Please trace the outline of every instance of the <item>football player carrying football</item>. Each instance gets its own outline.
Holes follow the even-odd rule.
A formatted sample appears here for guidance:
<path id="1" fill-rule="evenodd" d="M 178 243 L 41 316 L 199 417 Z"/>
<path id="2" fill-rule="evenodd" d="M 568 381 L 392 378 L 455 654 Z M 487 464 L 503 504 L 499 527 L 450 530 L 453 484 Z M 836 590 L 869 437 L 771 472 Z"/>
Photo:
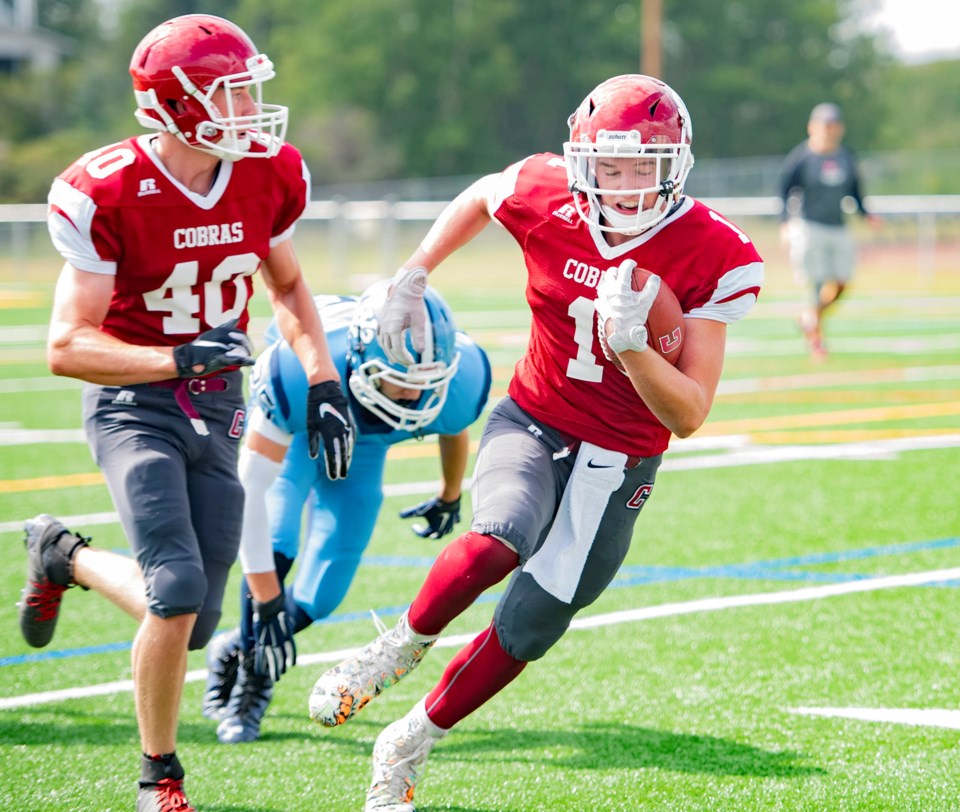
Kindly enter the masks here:
<path id="1" fill-rule="evenodd" d="M 54 180 L 49 196 L 49 235 L 65 261 L 56 289 L 47 351 L 52 372 L 84 380 L 84 424 L 93 455 L 104 474 L 137 563 L 90 547 L 46 514 L 27 523 L 28 575 L 20 610 L 20 626 L 30 645 L 43 646 L 51 639 L 65 588 L 76 583 L 102 592 L 141 620 L 131 651 L 135 699 L 142 754 L 137 811 L 192 810 L 183 792 L 184 771 L 175 752 L 178 715 L 189 649 L 203 649 L 218 625 L 226 579 L 239 547 L 244 493 L 237 475 L 237 455 L 245 414 L 240 367 L 254 363 L 246 330 L 253 275 L 259 268 L 283 334 L 300 359 L 310 384 L 307 422 L 312 448 L 322 448 L 330 479 L 346 477 L 354 440 L 349 411 L 319 318 L 290 239 L 309 196 L 309 176 L 298 150 L 284 142 L 288 109 L 262 103 L 262 85 L 275 76 L 272 63 L 235 24 L 218 17 L 198 14 L 173 18 L 150 31 L 135 49 L 130 64 L 139 123 L 154 131 L 85 154 Z"/>
<path id="2" fill-rule="evenodd" d="M 730 221 L 682 192 L 692 164 L 690 116 L 678 95 L 664 83 L 643 75 L 622 75 L 599 84 L 571 116 L 563 155 L 536 154 L 473 184 L 449 205 L 396 276 L 381 315 L 381 343 L 391 358 L 404 359 L 406 330 L 420 347 L 426 275 L 496 219 L 522 246 L 532 323 L 528 349 L 516 366 L 507 397 L 494 408 L 483 431 L 472 488 L 474 514 L 470 531 L 445 546 L 398 625 L 319 678 L 310 697 L 311 717 L 326 725 L 340 724 L 416 666 L 444 628 L 486 589 L 511 576 L 490 625 L 452 659 L 439 681 L 405 717 L 383 729 L 376 742 L 366 810 L 413 811 L 413 791 L 434 743 L 549 650 L 566 631 L 574 615 L 604 592 L 626 555 L 637 515 L 653 489 L 655 474 L 672 433 L 683 438 L 697 430 L 708 416 L 722 369 L 727 325 L 743 317 L 755 303 L 763 278 L 763 262 L 748 237 Z M 635 265 L 653 272 L 646 287 L 663 282 L 675 292 L 684 313 L 684 346 L 675 366 L 647 347 L 645 322 L 655 294 L 631 289 Z M 603 356 L 597 330 L 598 323 L 614 322 L 608 342 L 625 366 L 625 375 Z"/>
<path id="3" fill-rule="evenodd" d="M 271 324 L 266 337 L 276 339 L 258 359 L 251 373 L 250 418 L 245 442 L 240 455 L 240 477 L 246 494 L 240 556 L 246 582 L 241 585 L 241 627 L 214 638 L 207 651 L 208 676 L 202 712 L 220 721 L 216 733 L 223 744 L 257 741 L 261 722 L 272 698 L 274 683 L 296 659 L 293 635 L 332 613 L 345 597 L 375 526 L 383 501 L 384 466 L 389 447 L 413 438 L 437 435 L 442 479 L 437 495 L 400 513 L 402 517 L 420 519 L 411 529 L 424 538 L 439 539 L 452 531 L 460 516 L 461 487 L 469 456 L 469 429 L 487 404 L 491 375 L 486 353 L 454 324 L 449 307 L 436 290 L 428 287 L 424 300 L 427 310 L 425 350 L 409 365 L 391 364 L 377 342 L 378 315 L 390 283 L 387 279 L 373 285 L 360 297 L 316 296 L 330 348 L 347 391 L 357 432 L 350 477 L 331 482 L 310 457 L 303 404 L 308 381 L 295 355 Z M 305 504 L 307 508 L 307 533 L 302 554 L 298 556 Z M 283 582 L 297 560 L 293 584 L 284 590 Z"/>

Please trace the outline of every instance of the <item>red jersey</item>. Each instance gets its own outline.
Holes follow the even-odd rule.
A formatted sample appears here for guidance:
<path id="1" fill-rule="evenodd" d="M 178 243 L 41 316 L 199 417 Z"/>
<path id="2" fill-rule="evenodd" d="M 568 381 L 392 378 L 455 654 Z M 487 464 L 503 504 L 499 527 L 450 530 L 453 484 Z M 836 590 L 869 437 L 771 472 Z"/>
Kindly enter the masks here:
<path id="1" fill-rule="evenodd" d="M 191 341 L 203 332 L 230 319 L 239 318 L 239 329 L 247 329 L 247 304 L 253 290 L 252 277 L 271 247 L 290 237 L 309 197 L 309 174 L 297 149 L 286 143 L 275 157 L 222 161 L 211 190 L 204 196 L 190 191 L 169 174 L 150 145 L 154 135 L 146 134 L 90 152 L 71 165 L 54 181 L 48 199 L 48 226 L 53 243 L 66 261 L 80 270 L 114 276 L 113 296 L 100 330 L 130 344 L 171 346 Z"/>
<path id="2" fill-rule="evenodd" d="M 687 318 L 700 318 L 732 323 L 743 317 L 756 301 L 763 278 L 763 262 L 748 237 L 733 224 L 698 201 L 685 196 L 667 219 L 618 247 L 609 246 L 602 233 L 579 218 L 568 188 L 565 162 L 561 156 L 541 153 L 513 165 L 503 173 L 490 210 L 522 247 L 528 275 L 527 298 L 533 315 L 528 350 L 517 364 L 508 390 L 511 397 L 530 414 L 571 437 L 630 455 L 653 456 L 666 450 L 671 432 L 659 422 L 635 391 L 628 377 L 606 359 L 599 345 L 595 308 L 596 286 L 602 272 L 628 258 L 657 275 L 674 291 Z"/>

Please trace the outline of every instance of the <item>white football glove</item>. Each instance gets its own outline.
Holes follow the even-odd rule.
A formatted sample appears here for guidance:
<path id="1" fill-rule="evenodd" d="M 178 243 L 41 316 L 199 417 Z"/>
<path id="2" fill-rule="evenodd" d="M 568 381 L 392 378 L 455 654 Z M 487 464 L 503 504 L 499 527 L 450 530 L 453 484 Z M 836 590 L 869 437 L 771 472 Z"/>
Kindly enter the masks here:
<path id="1" fill-rule="evenodd" d="M 425 334 L 427 315 L 424 294 L 427 284 L 428 273 L 424 267 L 409 269 L 401 267 L 396 273 L 389 287 L 387 296 L 379 315 L 378 340 L 389 362 L 409 366 L 415 362 L 405 345 L 406 334 L 409 330 L 412 346 L 418 353 L 425 350 Z"/>
<path id="2" fill-rule="evenodd" d="M 644 351 L 648 348 L 646 323 L 651 307 L 658 294 L 661 280 L 658 275 L 651 275 L 641 291 L 633 291 L 632 286 L 632 274 L 637 262 L 627 258 L 617 267 L 606 270 L 597 286 L 596 310 L 598 317 L 598 327 L 601 337 L 605 335 L 605 326 L 608 319 L 613 321 L 613 332 L 605 337 L 607 344 L 612 351 L 618 353 L 625 351 Z"/>

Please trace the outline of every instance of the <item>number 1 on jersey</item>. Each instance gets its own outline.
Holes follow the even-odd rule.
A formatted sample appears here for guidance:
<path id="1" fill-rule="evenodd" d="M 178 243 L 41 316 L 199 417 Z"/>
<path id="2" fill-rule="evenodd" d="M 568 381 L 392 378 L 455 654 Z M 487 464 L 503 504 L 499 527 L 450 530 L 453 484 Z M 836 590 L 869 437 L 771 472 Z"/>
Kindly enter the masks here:
<path id="1" fill-rule="evenodd" d="M 603 368 L 597 361 L 596 356 L 593 352 L 593 343 L 594 339 L 593 326 L 596 321 L 595 304 L 593 300 L 578 296 L 569 306 L 568 313 L 574 320 L 574 340 L 577 346 L 577 353 L 576 358 L 569 359 L 566 373 L 569 378 L 597 383 L 601 381 L 603 373 Z"/>

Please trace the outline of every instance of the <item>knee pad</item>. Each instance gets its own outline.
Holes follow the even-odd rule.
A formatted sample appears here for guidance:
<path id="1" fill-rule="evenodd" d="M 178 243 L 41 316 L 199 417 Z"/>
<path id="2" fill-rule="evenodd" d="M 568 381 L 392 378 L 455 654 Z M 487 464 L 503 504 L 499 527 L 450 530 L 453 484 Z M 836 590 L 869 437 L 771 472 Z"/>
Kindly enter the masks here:
<path id="1" fill-rule="evenodd" d="M 163 618 L 184 614 L 199 613 L 206 599 L 208 584 L 207 579 L 202 569 L 193 562 L 173 561 L 153 569 L 148 576 L 146 585 L 150 611 Z"/>

